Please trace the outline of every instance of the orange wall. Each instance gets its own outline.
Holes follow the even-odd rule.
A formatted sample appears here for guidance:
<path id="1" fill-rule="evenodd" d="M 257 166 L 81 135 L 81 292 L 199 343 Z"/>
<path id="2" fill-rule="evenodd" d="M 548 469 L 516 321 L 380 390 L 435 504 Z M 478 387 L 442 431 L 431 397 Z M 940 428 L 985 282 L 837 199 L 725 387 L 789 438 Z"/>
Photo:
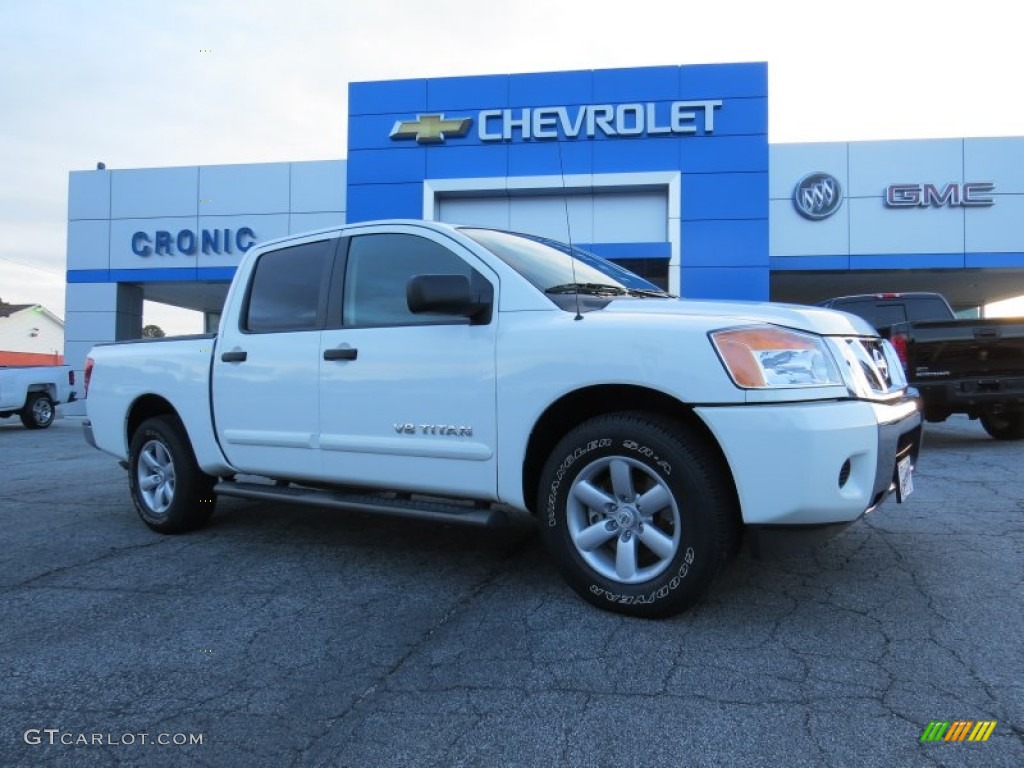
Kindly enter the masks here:
<path id="1" fill-rule="evenodd" d="M 63 355 L 54 354 L 12 352 L 0 351 L 0 365 L 34 366 L 63 365 L 64 363 Z"/>

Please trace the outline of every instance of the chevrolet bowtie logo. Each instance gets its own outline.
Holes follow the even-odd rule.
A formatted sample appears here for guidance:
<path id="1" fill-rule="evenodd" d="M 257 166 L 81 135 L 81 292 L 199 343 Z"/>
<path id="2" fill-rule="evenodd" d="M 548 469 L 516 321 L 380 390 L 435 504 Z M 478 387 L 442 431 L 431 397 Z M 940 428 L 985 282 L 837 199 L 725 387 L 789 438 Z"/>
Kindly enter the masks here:
<path id="1" fill-rule="evenodd" d="M 423 114 L 413 121 L 397 121 L 390 134 L 390 139 L 407 139 L 414 138 L 419 143 L 423 144 L 444 142 L 447 137 L 461 137 L 467 134 L 472 122 L 472 118 L 459 118 L 445 119 L 443 114 Z"/>

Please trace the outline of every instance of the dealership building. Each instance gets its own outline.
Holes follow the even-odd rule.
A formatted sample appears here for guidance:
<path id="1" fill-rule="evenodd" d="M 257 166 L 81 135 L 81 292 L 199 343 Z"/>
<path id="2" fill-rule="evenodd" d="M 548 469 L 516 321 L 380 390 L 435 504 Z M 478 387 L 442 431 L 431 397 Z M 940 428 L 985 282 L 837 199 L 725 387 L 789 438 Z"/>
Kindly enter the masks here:
<path id="1" fill-rule="evenodd" d="M 930 290 L 943 292 L 957 308 L 971 308 L 1024 293 L 1024 137 L 793 144 L 768 144 L 767 64 L 749 63 L 479 76 L 354 83 L 349 88 L 348 144 L 345 159 L 237 165 L 74 171 L 69 178 L 65 358 L 79 369 L 92 344 L 141 336 L 143 299 L 202 311 L 208 330 L 215 330 L 228 285 L 243 254 L 257 242 L 318 228 L 379 218 L 416 218 L 498 227 L 561 239 L 616 261 L 683 297 L 811 302 L 849 293 Z"/>

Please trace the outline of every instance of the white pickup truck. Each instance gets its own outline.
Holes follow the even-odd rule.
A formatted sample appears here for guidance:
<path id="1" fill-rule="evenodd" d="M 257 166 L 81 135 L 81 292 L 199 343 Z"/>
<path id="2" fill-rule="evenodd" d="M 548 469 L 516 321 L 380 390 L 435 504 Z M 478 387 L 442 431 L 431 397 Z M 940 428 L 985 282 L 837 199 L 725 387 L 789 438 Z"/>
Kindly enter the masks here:
<path id="1" fill-rule="evenodd" d="M 146 525 L 168 534 L 194 529 L 208 520 L 218 495 L 303 503 L 453 522 L 494 523 L 511 509 L 533 514 L 556 567 L 580 595 L 601 608 L 652 618 L 682 611 L 703 595 L 747 529 L 812 528 L 851 523 L 893 492 L 909 494 L 922 431 L 918 403 L 893 350 L 863 319 L 814 307 L 680 300 L 612 263 L 545 238 L 430 222 L 388 221 L 357 224 L 269 242 L 248 251 L 229 289 L 218 334 L 98 345 L 86 360 L 87 441 L 123 460 L 134 504 Z"/>
<path id="2" fill-rule="evenodd" d="M 6 418 L 17 414 L 27 429 L 44 429 L 51 425 L 56 415 L 56 405 L 73 402 L 76 398 L 74 370 L 67 366 L 36 366 L 14 367 L 0 366 L 0 418 Z"/>

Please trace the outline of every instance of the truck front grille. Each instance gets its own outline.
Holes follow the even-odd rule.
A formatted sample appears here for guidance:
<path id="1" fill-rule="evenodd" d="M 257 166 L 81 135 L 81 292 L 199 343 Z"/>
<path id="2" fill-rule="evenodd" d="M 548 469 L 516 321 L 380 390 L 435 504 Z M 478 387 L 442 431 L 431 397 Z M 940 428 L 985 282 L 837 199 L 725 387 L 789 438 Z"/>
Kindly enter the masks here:
<path id="1" fill-rule="evenodd" d="M 841 363 L 845 363 L 844 377 L 849 387 L 858 397 L 871 400 L 888 400 L 903 393 L 908 384 L 900 361 L 895 351 L 890 343 L 878 337 L 842 337 L 832 339 L 833 347 Z"/>

